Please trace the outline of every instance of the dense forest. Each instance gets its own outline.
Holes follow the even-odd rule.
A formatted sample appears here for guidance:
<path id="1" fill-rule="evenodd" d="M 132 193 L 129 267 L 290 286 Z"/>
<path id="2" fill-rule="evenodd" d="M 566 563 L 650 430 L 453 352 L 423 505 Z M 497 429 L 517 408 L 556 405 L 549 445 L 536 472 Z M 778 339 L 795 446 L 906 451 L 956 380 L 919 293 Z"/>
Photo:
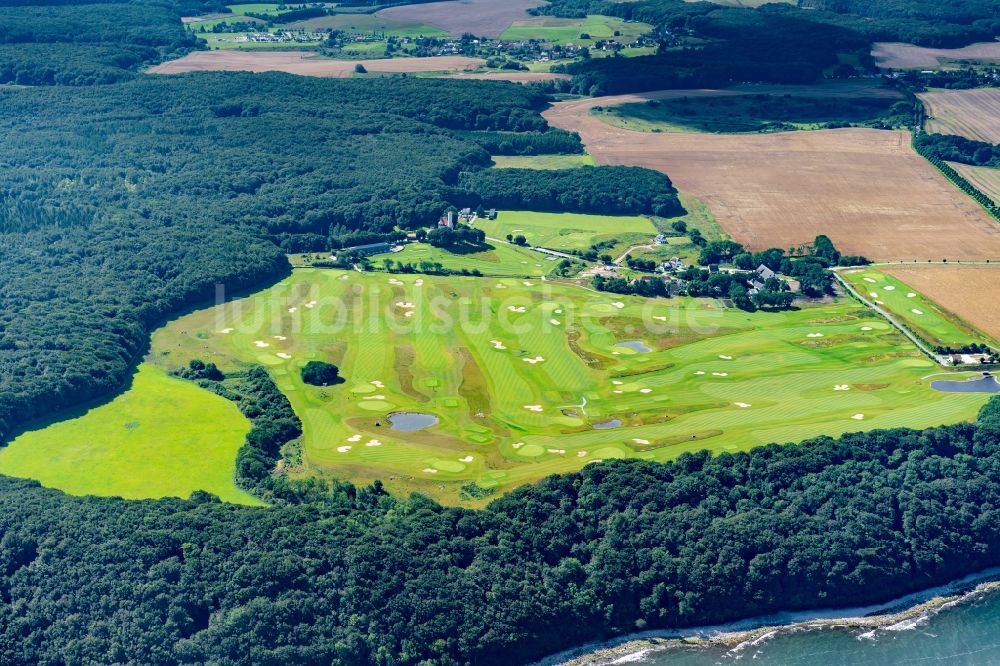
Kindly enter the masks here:
<path id="1" fill-rule="evenodd" d="M 507 83 L 410 79 L 328 80 L 273 74 L 218 73 L 142 78 L 118 85 L 82 88 L 69 95 L 56 88 L 0 90 L 0 142 L 4 147 L 0 177 L 0 418 L 0 441 L 18 424 L 56 409 L 105 395 L 122 384 L 135 357 L 144 347 L 148 329 L 177 309 L 212 296 L 216 282 L 233 291 L 277 279 L 288 268 L 281 251 L 321 250 L 350 238 L 379 238 L 381 234 L 435 222 L 445 209 L 502 201 L 487 170 L 491 156 L 467 135 L 471 132 L 545 132 L 547 125 L 539 113 L 548 102 L 539 90 Z M 611 209 L 632 214 L 677 202 L 667 178 L 649 170 L 598 167 L 576 175 L 552 172 L 540 188 L 538 178 L 502 182 L 503 189 L 549 210 Z"/>
<path id="2" fill-rule="evenodd" d="M 480 511 L 444 508 L 416 495 L 403 501 L 386 495 L 378 484 L 362 489 L 337 484 L 277 508 L 245 508 L 222 504 L 201 493 L 190 500 L 133 501 L 70 497 L 28 481 L 0 478 L 0 656 L 3 663 L 284 664 L 504 665 L 523 662 L 580 642 L 633 630 L 708 624 L 783 610 L 859 605 L 883 601 L 1000 563 L 1000 397 L 981 412 L 978 424 L 960 424 L 923 431 L 891 430 L 816 439 L 792 446 L 771 445 L 746 453 L 685 455 L 669 465 L 623 460 L 590 465 L 580 472 L 519 489 Z"/>

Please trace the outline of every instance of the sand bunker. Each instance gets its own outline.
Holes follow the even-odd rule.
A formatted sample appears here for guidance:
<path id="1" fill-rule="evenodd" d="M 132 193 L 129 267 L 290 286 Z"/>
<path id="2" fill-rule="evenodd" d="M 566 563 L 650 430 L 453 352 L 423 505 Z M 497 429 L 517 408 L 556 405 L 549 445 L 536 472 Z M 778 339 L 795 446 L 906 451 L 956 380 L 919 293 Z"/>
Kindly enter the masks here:
<path id="1" fill-rule="evenodd" d="M 915 308 L 910 311 L 914 314 L 919 315 L 923 315 L 924 313 L 920 310 Z"/>
<path id="2" fill-rule="evenodd" d="M 296 312 L 297 308 L 295 307 L 289 307 L 288 310 L 289 313 L 293 313 Z"/>
<path id="3" fill-rule="evenodd" d="M 857 413 L 859 414 L 854 414 L 851 418 L 855 420 L 862 420 L 865 418 L 865 414 Z"/>
<path id="4" fill-rule="evenodd" d="M 534 412 L 542 412 L 544 408 L 540 405 L 524 405 L 524 409 Z"/>
<path id="5" fill-rule="evenodd" d="M 383 382 L 379 380 L 372 380 L 370 383 L 378 388 L 383 388 L 384 386 Z"/>
<path id="6" fill-rule="evenodd" d="M 666 322 L 667 321 L 667 317 L 665 316 L 653 316 L 653 319 L 660 321 Z"/>
<path id="7" fill-rule="evenodd" d="M 503 283 L 499 283 L 495 285 L 496 290 L 497 289 L 505 289 L 507 288 L 506 285 L 502 284 Z"/>
<path id="8" fill-rule="evenodd" d="M 257 340 L 259 341 L 254 341 L 254 345 L 259 348 L 266 348 L 270 346 L 270 344 L 266 342 Z"/>
<path id="9" fill-rule="evenodd" d="M 825 336 L 821 333 L 811 333 L 807 334 L 808 339 L 809 338 L 818 338 L 823 337 Z"/>
<path id="10" fill-rule="evenodd" d="M 865 326 L 861 327 L 862 332 L 863 331 L 872 331 L 873 329 L 872 327 L 868 326 Z"/>
<path id="11" fill-rule="evenodd" d="M 279 335 L 275 335 L 274 338 L 280 341 L 284 341 L 288 339 L 287 338 L 286 336 Z"/>
<path id="12" fill-rule="evenodd" d="M 751 404 L 742 402 L 736 402 L 735 405 L 740 408 L 748 408 L 752 406 Z"/>
<path id="13" fill-rule="evenodd" d="M 362 439 L 362 435 L 358 434 L 356 434 L 349 437 L 348 436 L 347 441 L 352 443 L 360 441 Z"/>
<path id="14" fill-rule="evenodd" d="M 550 324 L 557 326 L 560 325 L 561 321 L 560 323 L 557 319 L 551 319 L 549 320 Z"/>
<path id="15" fill-rule="evenodd" d="M 878 298 L 879 294 L 876 292 L 870 292 L 869 294 L 871 298 Z"/>
<path id="16" fill-rule="evenodd" d="M 348 445 L 344 445 L 344 446 L 337 447 L 337 451 L 340 453 L 346 453 L 352 450 L 352 447 Z"/>
<path id="17" fill-rule="evenodd" d="M 732 356 L 728 355 L 720 354 L 719 357 L 720 359 L 727 360 L 732 360 L 733 358 Z"/>
<path id="18" fill-rule="evenodd" d="M 889 285 L 885 286 L 882 288 L 887 291 L 891 291 L 895 290 L 895 286 Z"/>
<path id="19" fill-rule="evenodd" d="M 876 280 L 872 278 L 866 277 L 865 276 L 864 281 L 871 283 L 876 283 Z"/>
<path id="20" fill-rule="evenodd" d="M 850 389 L 849 385 L 845 384 L 839 384 L 834 386 L 833 390 L 836 391 L 846 391 L 850 390 Z"/>
<path id="21" fill-rule="evenodd" d="M 553 454 L 564 454 L 567 452 L 563 449 L 548 448 L 546 452 Z"/>
<path id="22" fill-rule="evenodd" d="M 469 455 L 459 459 L 459 461 L 465 463 L 469 463 L 473 462 L 474 458 L 472 455 Z"/>
<path id="23" fill-rule="evenodd" d="M 424 283 L 423 279 L 418 278 L 414 283 L 414 286 L 422 286 Z"/>
<path id="24" fill-rule="evenodd" d="M 282 352 L 280 352 L 276 354 L 276 356 L 283 359 L 288 360 L 292 358 L 289 354 Z"/>
<path id="25" fill-rule="evenodd" d="M 496 350 L 504 350 L 507 348 L 506 347 L 501 341 L 497 340 L 491 340 L 490 342 Z"/>
<path id="26" fill-rule="evenodd" d="M 632 441 L 637 444 L 643 445 L 647 445 L 650 443 L 649 440 L 644 439 L 640 438 L 633 438 Z"/>
<path id="27" fill-rule="evenodd" d="M 416 306 L 410 302 L 398 302 L 394 305 L 398 308 L 403 309 L 412 309 Z"/>
<path id="28" fill-rule="evenodd" d="M 724 372 L 713 372 L 712 374 L 713 376 L 724 377 L 728 376 L 728 373 Z"/>
<path id="29" fill-rule="evenodd" d="M 524 446 L 524 442 L 517 442 L 511 445 L 514 450 L 519 449 Z"/>
<path id="30" fill-rule="evenodd" d="M 529 281 L 525 281 L 523 282 L 524 286 L 529 287 L 533 286 L 533 283 Z"/>
<path id="31" fill-rule="evenodd" d="M 429 474 L 434 474 L 438 473 L 438 470 L 433 468 L 424 468 L 422 471 Z"/>
<path id="32" fill-rule="evenodd" d="M 626 305 L 622 302 L 613 302 L 611 305 L 618 309 L 623 309 Z"/>
<path id="33" fill-rule="evenodd" d="M 406 313 L 405 311 L 404 317 L 410 318 L 411 317 L 415 314 L 413 311 L 407 311 Z"/>
<path id="34" fill-rule="evenodd" d="M 509 312 L 522 313 L 526 312 L 526 308 L 523 306 L 508 306 L 507 310 L 508 308 Z"/>
<path id="35" fill-rule="evenodd" d="M 523 358 L 524 361 L 531 364 L 535 364 L 545 361 L 544 357 L 540 356 L 537 356 L 533 358 Z"/>
<path id="36" fill-rule="evenodd" d="M 584 457 L 587 455 L 587 451 L 581 451 L 577 452 L 577 457 Z"/>
<path id="37" fill-rule="evenodd" d="M 911 299 L 916 297 L 916 293 L 912 292 L 910 292 L 906 294 L 907 298 L 911 298 Z"/>
<path id="38" fill-rule="evenodd" d="M 649 388 L 643 388 L 638 391 L 643 394 L 647 394 L 651 392 L 653 390 Z"/>
<path id="39" fill-rule="evenodd" d="M 382 445 L 381 441 L 377 439 L 372 439 L 365 443 L 366 448 L 367 447 L 377 447 Z"/>
<path id="40" fill-rule="evenodd" d="M 378 394 L 380 395 L 365 396 L 361 399 L 366 400 L 385 400 L 385 396 Z"/>
<path id="41" fill-rule="evenodd" d="M 218 331 L 222 334 L 228 334 L 230 333 L 235 329 L 231 328 L 225 328 L 220 331 Z"/>
<path id="42" fill-rule="evenodd" d="M 697 376 L 698 375 L 703 375 L 706 373 L 703 371 L 695 371 L 693 374 Z"/>

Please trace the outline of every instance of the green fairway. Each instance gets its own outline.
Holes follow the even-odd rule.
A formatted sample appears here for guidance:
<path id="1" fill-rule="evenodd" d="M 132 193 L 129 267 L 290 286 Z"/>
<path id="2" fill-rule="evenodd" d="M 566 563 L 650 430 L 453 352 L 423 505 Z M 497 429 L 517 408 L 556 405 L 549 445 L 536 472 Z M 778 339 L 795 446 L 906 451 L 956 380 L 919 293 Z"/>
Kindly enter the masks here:
<path id="1" fill-rule="evenodd" d="M 426 261 L 440 263 L 444 269 L 456 271 L 463 270 L 478 270 L 484 275 L 509 276 L 538 276 L 550 274 L 558 261 L 553 258 L 545 256 L 538 252 L 498 242 L 492 242 L 493 249 L 487 251 L 468 254 L 457 254 L 423 243 L 412 243 L 404 246 L 403 251 L 389 255 L 372 257 L 373 266 L 381 267 L 386 258 L 399 262 L 417 265 Z"/>
<path id="2" fill-rule="evenodd" d="M 557 250 L 585 250 L 595 243 L 607 242 L 611 246 L 606 250 L 611 253 L 628 245 L 646 242 L 656 235 L 656 228 L 648 218 L 636 216 L 613 216 L 560 213 L 544 213 L 528 211 L 501 211 L 496 220 L 478 219 L 475 226 L 484 230 L 489 237 L 505 238 L 507 234 L 523 235 L 530 244 Z"/>
<path id="3" fill-rule="evenodd" d="M 120 496 L 132 499 L 174 496 L 187 497 L 195 490 L 208 491 L 227 501 L 249 504 L 261 503 L 234 485 L 235 457 L 250 427 L 233 402 L 205 391 L 189 382 L 167 376 L 161 369 L 142 364 L 130 389 L 109 403 L 92 409 L 83 415 L 23 434 L 0 452 L 0 474 L 36 479 L 46 486 L 81 495 Z"/>
<path id="4" fill-rule="evenodd" d="M 577 286 L 530 279 L 436 277 L 303 269 L 269 290 L 229 304 L 187 315 L 154 333 L 152 359 L 161 367 L 178 367 L 196 356 L 231 370 L 253 363 L 267 366 L 303 421 L 305 473 L 327 474 L 360 482 L 380 479 L 397 492 L 419 490 L 449 503 L 459 502 L 460 486 L 471 481 L 501 491 L 601 459 L 626 456 L 665 461 L 692 450 L 737 451 L 771 441 L 796 441 L 816 435 L 897 426 L 918 428 L 973 418 L 988 395 L 932 392 L 927 376 L 940 370 L 894 329 L 852 300 L 781 313 L 745 313 L 706 299 L 649 300 L 598 293 Z M 300 381 L 299 368 L 313 358 L 340 365 L 346 384 L 325 388 L 309 387 Z M 424 431 L 392 430 L 388 417 L 398 411 L 434 415 L 440 422 Z"/>
<path id="5" fill-rule="evenodd" d="M 584 166 L 594 166 L 592 156 L 586 155 L 548 155 L 526 156 L 493 156 L 495 168 L 559 169 L 574 168 Z"/>
<path id="6" fill-rule="evenodd" d="M 637 22 L 627 22 L 617 18 L 599 15 L 590 15 L 582 19 L 547 17 L 539 17 L 517 21 L 501 34 L 501 39 L 514 41 L 523 40 L 539 40 L 561 45 L 569 43 L 587 46 L 593 45 L 595 41 L 610 39 L 624 44 L 634 42 L 636 38 L 651 31 L 653 26 Z M 589 35 L 583 39 L 581 35 Z"/>
<path id="7" fill-rule="evenodd" d="M 841 275 L 864 297 L 887 310 L 930 345 L 958 348 L 970 343 L 983 341 L 984 335 L 970 329 L 955 318 L 942 310 L 934 303 L 898 279 L 874 268 L 841 271 Z"/>

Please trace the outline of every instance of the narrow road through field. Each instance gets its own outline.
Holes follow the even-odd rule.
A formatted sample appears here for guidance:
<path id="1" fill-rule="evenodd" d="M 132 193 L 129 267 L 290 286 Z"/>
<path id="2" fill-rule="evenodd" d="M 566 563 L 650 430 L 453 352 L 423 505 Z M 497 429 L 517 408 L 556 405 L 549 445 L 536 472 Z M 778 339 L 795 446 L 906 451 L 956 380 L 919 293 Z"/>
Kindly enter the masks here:
<path id="1" fill-rule="evenodd" d="M 650 244 L 644 244 L 640 245 L 635 245 L 628 248 L 616 259 L 612 262 L 616 265 L 620 265 L 632 251 L 639 249 L 647 249 L 651 250 L 654 249 L 654 246 Z"/>
<path id="2" fill-rule="evenodd" d="M 925 354 L 941 365 L 947 367 L 930 348 L 923 343 L 918 337 L 911 332 L 887 311 L 867 299 L 863 296 L 838 273 L 838 269 L 834 268 L 832 272 L 834 276 L 844 289 L 859 300 L 866 306 L 874 311 L 885 319 L 910 340 Z"/>

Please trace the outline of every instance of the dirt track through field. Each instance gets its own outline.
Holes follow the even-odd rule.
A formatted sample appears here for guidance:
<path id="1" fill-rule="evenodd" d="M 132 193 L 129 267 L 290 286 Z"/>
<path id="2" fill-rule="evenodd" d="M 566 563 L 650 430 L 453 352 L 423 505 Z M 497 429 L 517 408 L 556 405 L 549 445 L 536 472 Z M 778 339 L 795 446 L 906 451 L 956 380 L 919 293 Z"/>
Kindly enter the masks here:
<path id="1" fill-rule="evenodd" d="M 736 240 L 757 251 L 773 246 L 785 248 L 811 241 L 817 234 L 827 234 L 845 254 L 862 254 L 874 260 L 943 259 L 957 260 L 1000 259 L 1000 225 L 911 150 L 907 132 L 847 128 L 843 129 L 769 134 L 725 135 L 686 133 L 646 133 L 614 128 L 589 113 L 595 107 L 671 97 L 713 94 L 705 91 L 664 91 L 656 93 L 579 100 L 557 104 L 544 114 L 552 125 L 579 133 L 597 164 L 645 166 L 668 174 L 680 190 L 705 201 L 715 218 Z"/>
<path id="2" fill-rule="evenodd" d="M 871 53 L 879 67 L 897 69 L 936 69 L 950 61 L 966 60 L 984 63 L 1000 63 L 1000 42 L 983 42 L 956 49 L 942 49 L 921 47 L 903 43 L 876 43 Z"/>
<path id="3" fill-rule="evenodd" d="M 935 302 L 958 316 L 966 322 L 1000 341 L 1000 308 L 995 306 L 1000 290 L 1000 265 L 903 264 L 896 266 L 880 266 L 879 269 L 896 277 Z"/>
<path id="4" fill-rule="evenodd" d="M 528 18 L 527 10 L 545 4 L 540 0 L 449 0 L 445 1 L 394 7 L 375 12 L 377 17 L 412 22 L 416 25 L 432 25 L 448 32 L 455 37 L 468 32 L 483 37 L 496 38 L 516 20 Z"/>
<path id="5" fill-rule="evenodd" d="M 943 91 L 922 93 L 918 95 L 925 105 L 928 117 L 926 127 L 927 132 L 958 135 L 973 139 L 990 143 L 1000 143 L 1000 88 L 978 88 L 976 89 Z"/>
<path id="6" fill-rule="evenodd" d="M 149 69 L 148 73 L 163 74 L 176 74 L 197 71 L 243 71 L 256 72 L 279 71 L 300 75 L 321 77 L 346 78 L 354 74 L 356 64 L 361 63 L 369 73 L 383 73 L 453 72 L 478 68 L 486 63 L 482 59 L 457 56 L 383 59 L 352 61 L 317 58 L 315 53 L 302 51 L 254 51 L 219 50 L 194 52 L 179 59 L 163 63 Z"/>

